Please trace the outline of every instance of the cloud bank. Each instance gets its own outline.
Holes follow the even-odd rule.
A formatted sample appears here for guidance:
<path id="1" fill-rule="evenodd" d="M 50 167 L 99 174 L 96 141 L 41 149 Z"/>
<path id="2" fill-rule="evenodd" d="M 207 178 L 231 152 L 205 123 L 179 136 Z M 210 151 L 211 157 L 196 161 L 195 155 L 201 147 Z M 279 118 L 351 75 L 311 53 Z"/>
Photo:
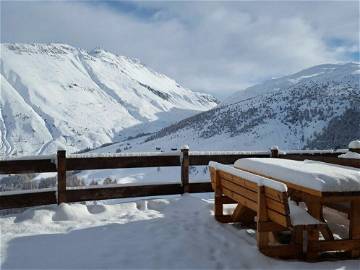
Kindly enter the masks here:
<path id="1" fill-rule="evenodd" d="M 291 73 L 310 66 L 323 63 L 347 61 L 356 61 L 359 54 L 359 1 L 314 2 L 169 2 L 34 2 L 1 2 L 1 42 L 58 42 L 89 49 L 99 46 L 115 53 L 137 58 L 146 65 L 173 78 L 190 89 L 212 93 L 218 97 L 223 97 L 263 80 Z"/>

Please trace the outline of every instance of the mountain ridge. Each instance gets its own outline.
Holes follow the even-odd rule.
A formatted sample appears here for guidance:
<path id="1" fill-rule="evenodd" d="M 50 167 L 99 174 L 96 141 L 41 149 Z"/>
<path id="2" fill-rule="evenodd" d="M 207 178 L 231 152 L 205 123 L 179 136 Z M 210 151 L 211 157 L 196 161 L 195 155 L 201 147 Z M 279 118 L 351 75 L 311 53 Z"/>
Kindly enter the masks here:
<path id="1" fill-rule="evenodd" d="M 0 155 L 6 156 L 11 155 L 38 154 L 55 152 L 57 147 L 63 147 L 71 151 L 94 147 L 123 138 L 122 131 L 135 126 L 138 128 L 125 135 L 135 135 L 149 129 L 152 132 L 198 111 L 207 110 L 217 105 L 217 99 L 207 94 L 190 91 L 168 77 L 144 66 L 139 61 L 98 49 L 89 51 L 58 43 L 42 44 L 2 43 L 1 48 L 1 73 L 0 130 L 1 134 Z"/>
<path id="2" fill-rule="evenodd" d="M 350 140 L 357 139 L 360 135 L 360 123 L 356 120 L 360 118 L 360 90 L 359 86 L 360 74 L 360 65 L 355 63 L 316 66 L 305 70 L 315 72 L 320 69 L 331 66 L 336 76 L 325 76 L 316 79 L 317 75 L 304 77 L 296 82 L 284 83 L 285 86 L 275 90 L 272 83 L 266 82 L 248 88 L 262 90 L 250 96 L 246 91 L 240 91 L 231 98 L 212 109 L 184 119 L 130 145 L 133 151 L 144 149 L 150 150 L 159 147 L 167 149 L 187 143 L 193 150 L 264 150 L 276 144 L 283 149 L 304 149 L 309 148 L 316 149 L 346 147 Z M 300 72 L 277 79 L 277 83 L 290 78 L 297 78 L 305 71 Z M 323 133 L 330 130 L 339 135 L 329 136 Z M 332 129 L 338 127 L 342 129 L 336 132 Z M 341 125 L 342 121 L 348 123 Z"/>

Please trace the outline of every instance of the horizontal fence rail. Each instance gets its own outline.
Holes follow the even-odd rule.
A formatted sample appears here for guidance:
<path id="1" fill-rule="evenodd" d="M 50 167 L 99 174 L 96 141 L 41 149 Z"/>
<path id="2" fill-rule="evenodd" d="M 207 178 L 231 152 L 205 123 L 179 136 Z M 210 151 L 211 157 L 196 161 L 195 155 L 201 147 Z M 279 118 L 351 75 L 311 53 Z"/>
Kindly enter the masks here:
<path id="1" fill-rule="evenodd" d="M 11 174 L 57 172 L 58 186 L 52 190 L 45 190 L 10 192 L 0 193 L 0 209 L 16 208 L 67 202 L 74 202 L 111 199 L 181 194 L 187 192 L 191 193 L 208 192 L 212 191 L 210 182 L 192 183 L 189 179 L 189 166 L 206 166 L 211 161 L 216 161 L 225 164 L 233 164 L 237 159 L 246 158 L 263 158 L 270 157 L 297 160 L 303 160 L 307 159 L 360 168 L 360 159 L 347 159 L 337 158 L 340 154 L 345 153 L 347 149 L 337 150 L 295 151 L 282 152 L 275 148 L 268 151 L 190 151 L 185 146 L 181 151 L 166 153 L 155 152 L 137 153 L 102 154 L 84 154 L 66 155 L 65 151 L 59 150 L 57 155 L 32 157 L 18 159 L 0 160 L 0 174 Z M 74 188 L 66 188 L 66 171 L 74 171 L 104 169 L 131 168 L 160 167 L 167 167 L 170 166 L 181 166 L 180 183 L 168 184 L 132 185 L 91 186 Z"/>
<path id="2" fill-rule="evenodd" d="M 55 162 L 55 158 L 43 158 L 45 159 L 27 160 L 0 160 L 0 174 L 13 174 L 34 173 L 57 172 L 57 170 Z"/>

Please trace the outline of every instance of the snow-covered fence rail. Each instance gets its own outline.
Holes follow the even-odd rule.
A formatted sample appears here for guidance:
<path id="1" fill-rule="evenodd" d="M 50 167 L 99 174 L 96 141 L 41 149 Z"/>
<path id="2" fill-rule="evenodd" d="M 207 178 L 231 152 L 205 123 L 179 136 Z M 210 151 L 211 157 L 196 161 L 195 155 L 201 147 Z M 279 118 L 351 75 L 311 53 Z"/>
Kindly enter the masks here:
<path id="1" fill-rule="evenodd" d="M 189 151 L 188 147 L 183 147 L 181 151 L 166 153 L 152 152 L 141 153 L 99 154 L 66 155 L 65 151 L 59 150 L 57 155 L 5 160 L 0 160 L 0 174 L 11 174 L 57 172 L 58 178 L 58 185 L 56 190 L 38 191 L 17 193 L 0 193 L 0 209 L 14 208 L 57 203 L 135 197 L 181 194 L 185 192 L 195 193 L 212 191 L 210 182 L 193 183 L 189 177 L 189 166 L 196 166 L 207 165 L 211 160 L 225 164 L 232 164 L 238 159 L 252 157 L 273 157 L 298 160 L 310 159 L 360 168 L 360 159 L 342 159 L 337 156 L 344 153 L 347 149 L 339 150 L 293 151 L 284 152 L 274 148 L 268 151 Z M 168 166 L 181 166 L 180 182 L 174 184 L 144 185 L 136 185 L 128 186 L 120 185 L 85 187 L 75 189 L 66 187 L 66 171 L 75 171 L 101 169 L 128 168 L 157 167 L 165 167 Z"/>

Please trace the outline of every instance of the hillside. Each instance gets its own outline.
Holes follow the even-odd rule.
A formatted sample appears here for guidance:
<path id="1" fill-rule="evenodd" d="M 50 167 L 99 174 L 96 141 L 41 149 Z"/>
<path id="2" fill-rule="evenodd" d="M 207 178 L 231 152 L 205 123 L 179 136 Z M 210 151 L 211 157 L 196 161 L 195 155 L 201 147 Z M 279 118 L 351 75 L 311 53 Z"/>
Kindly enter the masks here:
<path id="1" fill-rule="evenodd" d="M 156 147 L 160 147 L 165 150 L 185 144 L 189 144 L 190 148 L 195 150 L 247 150 L 266 149 L 274 144 L 283 149 L 325 148 L 346 147 L 349 141 L 360 137 L 360 113 L 359 64 L 349 63 L 336 65 L 320 65 L 289 76 L 268 81 L 239 92 L 212 110 L 204 112 L 178 122 L 142 140 L 130 142 L 132 149 L 152 150 Z"/>
<path id="2" fill-rule="evenodd" d="M 1 44 L 0 135 L 0 156 L 39 154 L 52 153 L 60 146 L 71 152 L 95 147 L 141 133 L 152 132 L 200 111 L 208 110 L 216 105 L 216 99 L 209 95 L 190 91 L 166 76 L 153 71 L 142 65 L 139 61 L 98 49 L 90 52 L 63 44 Z"/>

